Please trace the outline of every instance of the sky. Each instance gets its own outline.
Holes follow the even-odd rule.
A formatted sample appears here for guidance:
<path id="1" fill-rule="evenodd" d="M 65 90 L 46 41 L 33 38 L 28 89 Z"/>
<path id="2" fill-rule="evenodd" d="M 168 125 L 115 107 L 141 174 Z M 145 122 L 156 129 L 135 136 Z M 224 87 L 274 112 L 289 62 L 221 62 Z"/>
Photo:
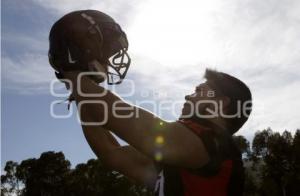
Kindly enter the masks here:
<path id="1" fill-rule="evenodd" d="M 248 121 L 238 133 L 251 141 L 255 132 L 269 127 L 276 131 L 282 132 L 288 130 L 293 132 L 300 127 L 300 120 L 298 112 L 300 108 L 300 47 L 300 2 L 296 0 L 242 0 L 188 0 L 184 1 L 170 0 L 146 0 L 142 1 L 134 0 L 127 1 L 91 0 L 80 1 L 66 0 L 2 0 L 1 6 L 1 168 L 9 160 L 19 161 L 35 157 L 46 151 L 62 151 L 74 166 L 95 157 L 85 140 L 76 116 L 76 107 L 72 107 L 71 114 L 66 110 L 66 104 L 51 104 L 66 98 L 53 96 L 50 92 L 64 93 L 61 83 L 50 83 L 56 78 L 48 62 L 48 34 L 53 23 L 68 12 L 81 9 L 97 9 L 110 15 L 119 23 L 128 36 L 129 44 L 129 52 L 132 58 L 132 62 L 127 78 L 134 81 L 134 91 L 131 83 L 124 83 L 111 89 L 128 101 L 146 108 L 167 120 L 174 120 L 178 117 L 185 94 L 191 93 L 196 85 L 204 81 L 202 77 L 206 68 L 216 69 L 230 74 L 244 81 L 251 88 L 254 104 L 253 111 Z M 159 106 L 176 102 L 174 112 L 153 107 L 143 100 L 153 100 Z M 51 114 L 51 105 L 54 113 L 61 116 L 70 114 L 68 118 L 54 118 Z M 128 87 L 132 90 L 128 94 Z"/>

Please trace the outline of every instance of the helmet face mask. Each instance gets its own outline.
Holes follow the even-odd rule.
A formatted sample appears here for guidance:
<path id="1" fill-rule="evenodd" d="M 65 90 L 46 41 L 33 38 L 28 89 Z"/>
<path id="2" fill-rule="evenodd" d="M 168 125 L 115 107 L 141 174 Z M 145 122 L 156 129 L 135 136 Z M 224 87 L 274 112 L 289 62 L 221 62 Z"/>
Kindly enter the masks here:
<path id="1" fill-rule="evenodd" d="M 110 58 L 109 60 L 108 71 L 108 81 L 107 79 L 108 84 L 120 84 L 125 77 L 127 73 L 131 60 L 127 52 L 127 50 L 123 49 L 121 50 Z"/>
<path id="2" fill-rule="evenodd" d="M 107 78 L 107 84 L 120 84 L 125 77 L 131 62 L 130 58 L 127 52 L 128 47 L 128 43 L 126 35 L 115 21 L 107 15 L 101 12 L 93 10 L 83 10 L 70 13 L 63 17 L 54 24 L 50 32 L 49 40 L 50 44 L 49 55 L 49 61 L 51 65 L 60 76 L 65 72 L 70 71 L 88 71 L 101 73 L 107 73 L 107 77 L 104 78 L 100 73 L 90 77 L 97 83 L 103 82 Z"/>

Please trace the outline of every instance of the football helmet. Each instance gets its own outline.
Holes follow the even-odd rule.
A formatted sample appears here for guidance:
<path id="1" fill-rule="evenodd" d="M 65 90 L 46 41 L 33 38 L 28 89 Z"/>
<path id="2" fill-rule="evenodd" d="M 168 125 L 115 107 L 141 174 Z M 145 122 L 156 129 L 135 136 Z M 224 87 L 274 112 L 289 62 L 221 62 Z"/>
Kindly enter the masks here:
<path id="1" fill-rule="evenodd" d="M 106 73 L 107 80 L 108 84 L 119 84 L 126 76 L 131 60 L 127 52 L 128 48 L 128 41 L 126 35 L 118 24 L 109 16 L 99 11 L 93 10 L 78 10 L 65 15 L 52 26 L 49 37 L 49 50 L 48 55 L 50 64 L 55 70 L 56 78 L 63 79 L 63 73 L 69 71 L 86 71 Z M 105 78 L 98 74 L 90 76 L 97 83 L 103 82 Z"/>

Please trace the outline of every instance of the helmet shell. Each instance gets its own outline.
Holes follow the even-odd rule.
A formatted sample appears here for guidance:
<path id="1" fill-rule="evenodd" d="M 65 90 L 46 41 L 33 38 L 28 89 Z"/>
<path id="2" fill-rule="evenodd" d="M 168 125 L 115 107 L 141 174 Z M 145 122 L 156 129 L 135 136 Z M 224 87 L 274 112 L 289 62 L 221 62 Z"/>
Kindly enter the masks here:
<path id="1" fill-rule="evenodd" d="M 125 48 L 126 50 L 128 47 L 128 43 L 126 35 L 115 21 L 111 17 L 106 14 L 96 10 L 79 10 L 67 14 L 58 20 L 51 28 L 49 38 L 49 61 L 52 67 L 58 72 L 71 71 L 75 70 L 88 71 L 88 63 L 96 60 L 102 64 L 106 64 L 109 58 L 117 52 Z"/>

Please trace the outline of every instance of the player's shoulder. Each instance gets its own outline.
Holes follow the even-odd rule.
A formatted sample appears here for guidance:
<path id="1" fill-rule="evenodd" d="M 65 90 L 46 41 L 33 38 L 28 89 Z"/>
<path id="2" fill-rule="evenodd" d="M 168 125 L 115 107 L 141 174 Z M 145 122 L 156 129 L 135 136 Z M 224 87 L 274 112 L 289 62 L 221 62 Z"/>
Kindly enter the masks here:
<path id="1" fill-rule="evenodd" d="M 179 121 L 173 121 L 171 122 L 166 122 L 166 127 L 173 129 L 184 131 L 190 131 L 189 127 L 188 127 Z"/>

